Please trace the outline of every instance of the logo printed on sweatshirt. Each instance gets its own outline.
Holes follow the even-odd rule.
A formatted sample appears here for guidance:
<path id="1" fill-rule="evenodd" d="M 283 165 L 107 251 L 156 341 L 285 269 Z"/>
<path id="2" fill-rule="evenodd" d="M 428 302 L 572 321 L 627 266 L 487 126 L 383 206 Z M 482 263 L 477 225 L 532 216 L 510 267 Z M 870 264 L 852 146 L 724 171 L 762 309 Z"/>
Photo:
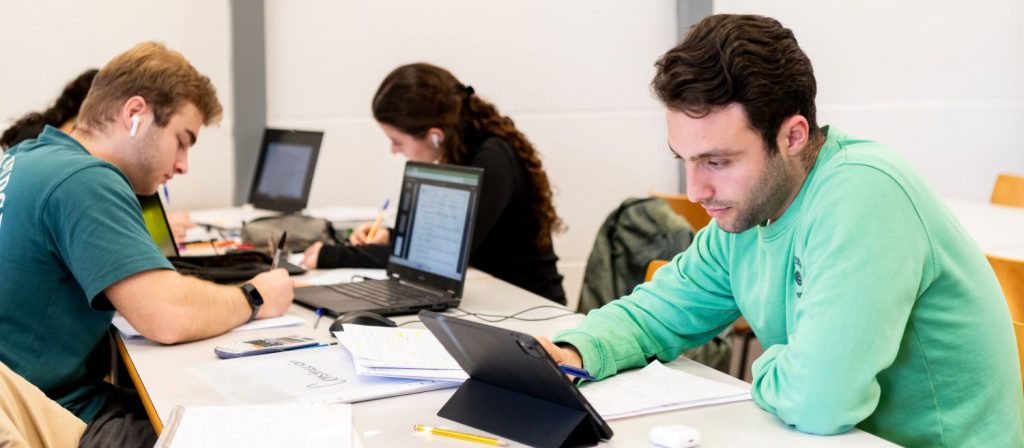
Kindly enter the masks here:
<path id="1" fill-rule="evenodd" d="M 794 272 L 793 276 L 796 287 L 795 289 L 796 297 L 799 298 L 802 296 L 803 287 L 802 286 L 802 266 L 801 261 L 799 257 L 793 256 L 793 264 Z"/>
<path id="2" fill-rule="evenodd" d="M 6 200 L 6 189 L 9 183 L 15 159 L 13 155 L 8 154 L 0 158 L 0 225 L 2 225 L 3 215 L 3 211 Z"/>

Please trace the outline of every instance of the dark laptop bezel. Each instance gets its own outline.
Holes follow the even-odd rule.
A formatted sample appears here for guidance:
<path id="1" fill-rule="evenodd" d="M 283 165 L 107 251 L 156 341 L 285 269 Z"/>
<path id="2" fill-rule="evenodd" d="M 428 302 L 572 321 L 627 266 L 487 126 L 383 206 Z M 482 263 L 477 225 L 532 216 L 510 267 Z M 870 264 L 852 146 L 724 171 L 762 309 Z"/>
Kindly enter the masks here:
<path id="1" fill-rule="evenodd" d="M 317 131 L 273 129 L 267 128 L 264 133 L 259 156 L 250 190 L 249 201 L 254 207 L 264 209 L 290 213 L 300 211 L 307 205 L 312 182 L 323 137 L 323 132 Z M 257 190 L 264 173 L 265 165 L 271 143 L 286 143 L 297 144 L 310 147 L 312 152 L 307 168 L 302 195 L 298 198 L 285 198 L 269 196 L 262 194 Z"/>
<path id="2" fill-rule="evenodd" d="M 140 205 L 140 211 L 144 214 L 142 215 L 145 225 L 145 210 L 148 203 L 155 203 L 160 212 L 162 222 L 167 233 L 174 251 L 174 257 L 180 257 L 180 252 L 172 230 L 168 222 L 166 211 L 158 194 L 154 194 L 152 195 L 136 195 Z M 156 245 L 156 240 L 151 233 L 150 235 Z M 160 248 L 160 247 L 157 243 L 157 247 Z M 163 252 L 162 247 L 160 252 Z"/>
<path id="3" fill-rule="evenodd" d="M 477 175 L 477 185 L 471 188 L 473 192 L 469 205 L 470 213 L 465 245 L 466 254 L 461 267 L 462 276 L 457 280 L 408 267 L 389 261 L 394 249 L 393 244 L 390 248 L 387 270 L 388 278 L 384 280 L 366 280 L 370 282 L 391 282 L 400 283 L 405 287 L 415 288 L 425 291 L 424 295 L 432 298 L 431 303 L 425 303 L 405 305 L 399 304 L 379 305 L 370 300 L 356 298 L 335 289 L 347 289 L 350 283 L 342 283 L 334 285 L 301 287 L 295 289 L 295 302 L 313 309 L 322 309 L 332 316 L 353 311 L 369 311 L 389 316 L 393 315 L 412 314 L 424 309 L 440 311 L 459 306 L 465 283 L 468 264 L 472 249 L 472 241 L 478 210 L 479 195 L 482 187 L 484 169 L 478 168 L 407 162 L 407 166 L 450 170 Z M 406 194 L 407 171 L 403 171 L 402 194 Z M 398 208 L 401 209 L 401 201 Z"/>
<path id="4" fill-rule="evenodd" d="M 460 298 L 464 288 L 471 251 L 480 191 L 485 171 L 481 168 L 407 161 L 403 176 L 402 191 L 398 209 L 401 214 L 400 208 L 406 199 L 408 193 L 405 187 L 411 169 L 427 169 L 451 171 L 477 176 L 477 184 L 471 188 L 471 196 L 468 206 L 469 214 L 466 234 L 465 255 L 461 261 L 459 268 L 462 276 L 458 279 L 454 279 L 407 266 L 394 262 L 394 237 L 389 248 L 389 257 L 386 269 L 388 278 L 401 281 L 408 282 L 414 285 L 427 285 L 438 291 L 445 291 L 450 298 Z"/>

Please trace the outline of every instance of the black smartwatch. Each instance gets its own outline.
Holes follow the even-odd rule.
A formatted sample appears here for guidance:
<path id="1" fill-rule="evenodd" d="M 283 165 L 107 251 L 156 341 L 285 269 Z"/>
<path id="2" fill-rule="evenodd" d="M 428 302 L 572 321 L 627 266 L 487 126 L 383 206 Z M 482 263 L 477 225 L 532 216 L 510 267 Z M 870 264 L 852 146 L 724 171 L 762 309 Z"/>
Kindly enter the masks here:
<path id="1" fill-rule="evenodd" d="M 251 308 L 252 312 L 249 321 L 255 320 L 261 306 L 263 305 L 264 301 L 261 295 L 255 286 L 250 283 L 245 283 L 240 288 L 243 294 Z"/>

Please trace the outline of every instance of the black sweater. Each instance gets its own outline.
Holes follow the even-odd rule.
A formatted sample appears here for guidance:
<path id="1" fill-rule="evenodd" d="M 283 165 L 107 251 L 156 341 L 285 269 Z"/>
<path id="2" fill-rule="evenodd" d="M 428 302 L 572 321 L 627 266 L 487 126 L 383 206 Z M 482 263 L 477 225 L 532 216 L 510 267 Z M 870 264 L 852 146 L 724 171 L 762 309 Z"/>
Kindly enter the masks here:
<path id="1" fill-rule="evenodd" d="M 516 156 L 512 147 L 502 139 L 491 136 L 471 151 L 469 166 L 483 168 L 484 174 L 469 261 L 471 266 L 561 304 L 567 303 L 561 277 L 556 268 L 557 257 L 551 245 L 539 249 L 529 231 L 532 211 L 530 196 L 531 180 L 523 161 Z M 324 245 L 318 257 L 318 268 L 361 267 L 383 268 L 386 264 L 390 248 L 386 245 L 345 246 Z"/>

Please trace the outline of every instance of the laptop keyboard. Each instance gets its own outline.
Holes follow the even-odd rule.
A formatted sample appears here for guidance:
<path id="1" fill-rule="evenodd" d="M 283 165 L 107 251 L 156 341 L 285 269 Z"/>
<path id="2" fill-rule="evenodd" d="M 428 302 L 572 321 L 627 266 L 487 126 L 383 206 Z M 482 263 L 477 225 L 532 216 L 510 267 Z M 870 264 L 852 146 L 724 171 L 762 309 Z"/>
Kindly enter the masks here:
<path id="1" fill-rule="evenodd" d="M 339 293 L 355 298 L 368 301 L 382 307 L 400 307 L 426 305 L 436 302 L 439 296 L 388 280 L 373 280 L 332 285 L 326 286 Z"/>

